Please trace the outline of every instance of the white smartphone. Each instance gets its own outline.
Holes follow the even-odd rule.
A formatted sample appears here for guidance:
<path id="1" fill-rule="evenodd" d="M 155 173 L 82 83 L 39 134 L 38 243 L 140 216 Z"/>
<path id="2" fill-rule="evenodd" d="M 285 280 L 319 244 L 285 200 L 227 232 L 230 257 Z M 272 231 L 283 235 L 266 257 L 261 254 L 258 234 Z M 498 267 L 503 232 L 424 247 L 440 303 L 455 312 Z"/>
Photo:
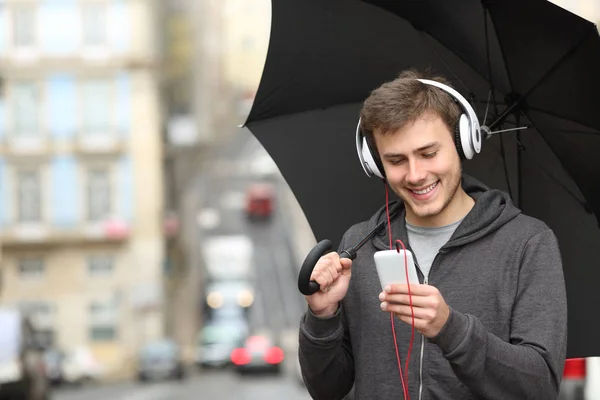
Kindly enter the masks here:
<path id="1" fill-rule="evenodd" d="M 384 251 L 379 251 L 374 254 L 374 260 L 382 289 L 389 284 L 407 284 L 405 262 L 405 250 L 382 250 Z M 412 253 L 408 250 L 406 250 L 406 261 L 408 265 L 408 275 L 410 284 L 420 284 Z"/>

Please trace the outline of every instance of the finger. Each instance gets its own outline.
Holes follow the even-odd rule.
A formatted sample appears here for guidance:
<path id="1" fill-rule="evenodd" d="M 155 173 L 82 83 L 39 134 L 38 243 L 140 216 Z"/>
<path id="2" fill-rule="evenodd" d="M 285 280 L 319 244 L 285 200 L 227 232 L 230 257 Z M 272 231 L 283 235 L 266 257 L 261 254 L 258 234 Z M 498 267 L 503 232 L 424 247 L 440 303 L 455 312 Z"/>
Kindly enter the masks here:
<path id="1" fill-rule="evenodd" d="M 326 256 L 322 256 L 317 262 L 311 274 L 311 279 L 316 279 L 316 277 L 320 275 L 322 270 L 328 268 L 333 262 L 331 259 Z"/>
<path id="2" fill-rule="evenodd" d="M 327 278 L 330 285 L 334 283 L 336 279 L 338 274 L 336 269 L 335 266 L 331 265 L 329 267 L 324 270 L 323 269 L 323 274 L 326 275 Z"/>
<path id="3" fill-rule="evenodd" d="M 340 264 L 342 267 L 341 271 L 340 272 L 341 275 L 347 276 L 351 275 L 351 271 L 352 261 L 344 258 L 345 259 L 340 259 Z"/>
<path id="4" fill-rule="evenodd" d="M 332 263 L 337 264 L 339 263 L 340 257 L 338 253 L 334 252 L 330 252 L 320 258 L 322 259 Z"/>
<path id="5" fill-rule="evenodd" d="M 423 308 L 418 308 L 412 307 L 412 311 L 410 306 L 401 305 L 397 304 L 391 304 L 384 301 L 381 306 L 382 310 L 389 312 L 392 312 L 399 316 L 406 316 L 412 318 L 413 312 L 415 319 L 427 319 L 432 315 L 431 310 Z"/>
<path id="6" fill-rule="evenodd" d="M 435 308 L 436 304 L 434 300 L 431 296 L 420 296 L 404 294 L 392 294 L 383 292 L 383 296 L 378 297 L 381 301 L 385 301 L 389 303 L 405 305 L 411 305 L 411 300 L 413 307 L 428 308 Z"/>
<path id="7" fill-rule="evenodd" d="M 350 269 L 352 265 L 352 260 L 348 258 L 340 258 L 339 261 L 342 268 L 343 269 Z"/>
<path id="8" fill-rule="evenodd" d="M 426 328 L 428 323 L 423 320 L 415 318 L 414 321 L 414 326 L 416 330 L 421 330 Z M 397 318 L 408 325 L 413 325 L 413 321 L 411 317 L 402 315 L 397 315 Z"/>
<path id="9" fill-rule="evenodd" d="M 321 269 L 321 274 L 320 276 L 322 277 L 324 284 L 323 283 L 325 289 L 326 288 L 330 286 L 332 284 L 333 280 L 330 273 L 328 269 L 323 269 L 322 271 Z"/>
<path id="10" fill-rule="evenodd" d="M 417 284 L 410 284 L 410 294 L 414 296 L 427 296 L 433 294 L 437 289 L 431 285 Z M 401 294 L 409 294 L 409 284 L 391 284 L 387 286 L 385 291 L 388 293 Z"/>
<path id="11" fill-rule="evenodd" d="M 311 275 L 310 281 L 311 280 L 313 280 L 317 282 L 322 290 L 324 290 L 328 287 L 330 283 L 329 281 L 330 277 L 329 274 L 325 273 L 326 269 L 327 268 L 323 266 L 323 264 L 316 266 Z"/>

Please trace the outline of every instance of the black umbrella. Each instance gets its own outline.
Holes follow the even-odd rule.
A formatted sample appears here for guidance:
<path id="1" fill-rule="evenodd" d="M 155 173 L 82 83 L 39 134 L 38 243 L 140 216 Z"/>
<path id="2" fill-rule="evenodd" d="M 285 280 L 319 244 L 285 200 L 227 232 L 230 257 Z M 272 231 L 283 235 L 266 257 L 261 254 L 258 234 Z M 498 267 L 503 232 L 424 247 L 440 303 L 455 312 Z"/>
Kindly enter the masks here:
<path id="1" fill-rule="evenodd" d="M 491 186 L 508 191 L 523 212 L 544 220 L 555 232 L 559 240 L 563 257 L 569 305 L 569 357 L 600 355 L 600 320 L 588 317 L 589 306 L 598 302 L 596 282 L 600 282 L 600 232 L 596 215 L 600 215 L 600 114 L 596 109 L 600 101 L 600 38 L 593 24 L 544 0 L 461 1 L 375 0 L 272 0 L 271 40 L 261 83 L 252 109 L 246 124 L 274 159 L 298 200 L 318 240 L 329 239 L 336 246 L 345 230 L 355 223 L 366 219 L 384 204 L 384 189 L 380 181 L 366 177 L 357 158 L 354 137 L 360 106 L 370 91 L 408 67 L 429 68 L 448 77 L 454 85 L 476 108 L 481 123 L 497 133 L 483 143 L 483 152 L 463 164 L 465 171 Z"/>

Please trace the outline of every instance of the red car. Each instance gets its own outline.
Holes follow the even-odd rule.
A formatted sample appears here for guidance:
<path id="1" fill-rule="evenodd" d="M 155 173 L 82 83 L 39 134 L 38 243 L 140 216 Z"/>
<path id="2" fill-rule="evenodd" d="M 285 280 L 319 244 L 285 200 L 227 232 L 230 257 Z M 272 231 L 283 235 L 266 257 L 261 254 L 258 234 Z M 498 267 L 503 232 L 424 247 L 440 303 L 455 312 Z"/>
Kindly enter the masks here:
<path id="1" fill-rule="evenodd" d="M 273 211 L 274 205 L 275 190 L 274 190 L 273 185 L 266 183 L 257 183 L 249 186 L 246 195 L 246 213 L 249 219 L 267 219 L 271 217 Z"/>
<path id="2" fill-rule="evenodd" d="M 231 353 L 231 361 L 238 373 L 255 372 L 267 372 L 280 373 L 282 364 L 284 360 L 284 351 L 276 345 L 273 339 L 267 335 L 254 335 L 246 338 L 241 347 L 234 349 Z"/>

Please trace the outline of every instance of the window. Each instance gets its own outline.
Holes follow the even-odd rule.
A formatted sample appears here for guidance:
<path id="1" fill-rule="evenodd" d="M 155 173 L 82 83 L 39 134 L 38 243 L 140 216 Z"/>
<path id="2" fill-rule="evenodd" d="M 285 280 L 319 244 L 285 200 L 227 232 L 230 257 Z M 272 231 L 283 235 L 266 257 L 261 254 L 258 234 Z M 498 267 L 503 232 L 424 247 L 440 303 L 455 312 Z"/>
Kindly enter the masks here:
<path id="1" fill-rule="evenodd" d="M 85 47 L 105 47 L 107 44 L 107 8 L 105 3 L 97 2 L 85 4 L 83 7 L 83 43 Z"/>
<path id="2" fill-rule="evenodd" d="M 41 189 L 40 174 L 36 171 L 28 171 L 26 170 L 17 172 L 17 195 L 18 217 L 19 222 L 24 223 L 37 223 L 41 222 Z"/>
<path id="3" fill-rule="evenodd" d="M 109 128 L 110 124 L 110 112 L 111 108 L 110 89 L 110 83 L 106 80 L 95 80 L 83 83 L 83 106 L 82 121 L 84 132 L 88 134 L 105 134 Z"/>
<path id="4" fill-rule="evenodd" d="M 14 4 L 13 13 L 13 38 L 15 47 L 30 47 L 34 46 L 36 37 L 35 33 L 36 29 L 36 14 L 35 5 L 31 4 Z"/>
<path id="5" fill-rule="evenodd" d="M 89 275 L 94 277 L 99 276 L 108 276 L 112 274 L 113 270 L 113 258 L 109 256 L 103 256 L 95 255 L 88 258 L 88 271 Z"/>
<path id="6" fill-rule="evenodd" d="M 111 301 L 93 301 L 89 307 L 90 322 L 89 331 L 89 336 L 92 341 L 110 341 L 116 339 L 117 335 L 117 330 L 116 326 L 117 320 L 117 311 L 115 302 Z"/>
<path id="7" fill-rule="evenodd" d="M 104 325 L 106 326 L 98 325 L 90 327 L 89 335 L 91 340 L 96 341 L 110 341 L 115 340 L 117 336 L 116 331 L 116 327 L 113 325 Z"/>
<path id="8" fill-rule="evenodd" d="M 28 279 L 32 278 L 37 279 L 43 277 L 44 273 L 44 264 L 42 258 L 30 258 L 26 259 L 22 259 L 18 261 L 19 274 L 21 278 Z M 35 307 L 35 311 L 39 313 L 41 305 L 40 307 L 36 302 Z M 32 311 L 31 305 L 29 306 L 28 311 Z M 44 309 L 42 310 L 45 312 L 48 310 Z"/>
<path id="9" fill-rule="evenodd" d="M 26 137 L 39 134 L 38 124 L 39 120 L 39 95 L 37 86 L 31 82 L 20 82 L 13 85 L 13 119 L 13 127 L 15 135 L 19 137 Z"/>
<path id="10" fill-rule="evenodd" d="M 102 221 L 109 217 L 111 210 L 111 204 L 110 175 L 108 170 L 104 169 L 92 169 L 88 171 L 87 188 L 88 216 L 88 220 L 93 222 Z"/>

